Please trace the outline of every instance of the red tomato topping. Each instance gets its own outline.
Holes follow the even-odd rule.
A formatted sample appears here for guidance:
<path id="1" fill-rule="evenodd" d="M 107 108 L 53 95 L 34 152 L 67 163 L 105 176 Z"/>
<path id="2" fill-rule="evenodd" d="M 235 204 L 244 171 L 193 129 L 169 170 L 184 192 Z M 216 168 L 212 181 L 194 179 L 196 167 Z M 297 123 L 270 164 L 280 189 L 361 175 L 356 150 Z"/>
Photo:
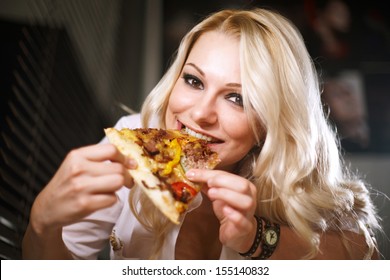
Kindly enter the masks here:
<path id="1" fill-rule="evenodd" d="M 172 184 L 172 188 L 175 199 L 181 201 L 185 203 L 189 202 L 197 193 L 195 189 L 187 184 L 183 182 L 176 182 Z"/>

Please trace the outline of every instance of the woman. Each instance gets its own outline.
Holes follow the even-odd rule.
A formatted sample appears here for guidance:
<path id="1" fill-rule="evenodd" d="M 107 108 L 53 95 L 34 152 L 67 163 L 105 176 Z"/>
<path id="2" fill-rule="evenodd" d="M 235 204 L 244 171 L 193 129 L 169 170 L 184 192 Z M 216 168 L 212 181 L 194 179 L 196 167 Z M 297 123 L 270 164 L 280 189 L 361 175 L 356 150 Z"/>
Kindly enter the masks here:
<path id="1" fill-rule="evenodd" d="M 167 222 L 134 184 L 126 168 L 137 168 L 134 160 L 124 158 L 110 143 L 85 147 L 70 152 L 53 178 L 38 196 L 32 208 L 30 221 L 23 243 L 24 258 L 96 258 L 110 237 L 112 258 L 203 259 L 240 259 L 244 258 L 297 259 L 305 258 L 326 259 L 359 259 L 376 257 L 373 231 L 380 228 L 368 191 L 364 184 L 347 173 L 342 165 L 335 135 L 327 122 L 322 110 L 316 74 L 300 34 L 288 20 L 274 12 L 262 9 L 244 11 L 225 10 L 211 15 L 192 29 L 183 39 L 173 64 L 145 101 L 141 114 L 123 118 L 117 123 L 116 128 L 143 126 L 176 129 L 186 129 L 188 133 L 213 141 L 210 147 L 219 153 L 221 163 L 216 170 L 189 170 L 186 175 L 191 181 L 204 183 L 203 194 L 196 198 L 183 222 L 177 226 Z"/>

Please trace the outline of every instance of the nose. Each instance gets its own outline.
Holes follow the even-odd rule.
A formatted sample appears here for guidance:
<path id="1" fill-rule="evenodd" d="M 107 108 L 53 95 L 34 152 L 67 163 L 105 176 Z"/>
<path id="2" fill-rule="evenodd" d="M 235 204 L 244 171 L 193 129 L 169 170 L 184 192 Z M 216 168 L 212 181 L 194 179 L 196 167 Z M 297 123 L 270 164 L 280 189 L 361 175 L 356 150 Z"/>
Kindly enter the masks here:
<path id="1" fill-rule="evenodd" d="M 218 112 L 216 99 L 211 96 L 206 95 L 208 94 L 203 94 L 196 102 L 193 107 L 191 112 L 191 116 L 194 122 L 201 126 L 211 125 L 216 123 L 218 119 Z"/>

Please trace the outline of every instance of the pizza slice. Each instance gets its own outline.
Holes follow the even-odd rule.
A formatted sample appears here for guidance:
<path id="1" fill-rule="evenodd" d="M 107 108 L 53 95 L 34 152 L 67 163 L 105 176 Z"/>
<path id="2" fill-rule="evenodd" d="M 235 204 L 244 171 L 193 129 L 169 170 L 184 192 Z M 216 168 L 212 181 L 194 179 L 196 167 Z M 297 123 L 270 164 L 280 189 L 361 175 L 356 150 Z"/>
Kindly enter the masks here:
<path id="1" fill-rule="evenodd" d="M 124 129 L 118 130 L 114 128 L 106 128 L 105 133 L 110 142 L 116 146 L 123 154 L 136 160 L 138 164 L 137 169 L 129 170 L 135 182 L 152 201 L 161 212 L 173 222 L 178 224 L 181 215 L 188 209 L 188 205 L 201 190 L 201 186 L 188 180 L 185 175 L 186 170 L 193 168 L 200 168 L 213 169 L 220 161 L 216 152 L 212 151 L 209 147 L 207 141 L 189 135 L 178 130 L 170 130 L 150 128 Z"/>

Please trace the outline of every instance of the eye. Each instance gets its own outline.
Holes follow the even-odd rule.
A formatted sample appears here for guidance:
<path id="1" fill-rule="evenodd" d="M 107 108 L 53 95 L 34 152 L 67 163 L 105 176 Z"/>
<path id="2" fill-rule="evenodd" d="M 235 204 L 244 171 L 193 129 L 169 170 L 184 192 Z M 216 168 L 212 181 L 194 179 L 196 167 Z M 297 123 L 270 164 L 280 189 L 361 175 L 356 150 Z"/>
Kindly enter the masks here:
<path id="1" fill-rule="evenodd" d="M 241 107 L 243 107 L 243 99 L 241 94 L 237 93 L 231 93 L 226 96 L 226 98 L 227 100 Z"/>
<path id="2" fill-rule="evenodd" d="M 185 83 L 194 88 L 197 89 L 203 90 L 204 88 L 203 84 L 196 76 L 189 74 L 184 73 L 183 76 L 183 80 L 184 78 Z"/>

